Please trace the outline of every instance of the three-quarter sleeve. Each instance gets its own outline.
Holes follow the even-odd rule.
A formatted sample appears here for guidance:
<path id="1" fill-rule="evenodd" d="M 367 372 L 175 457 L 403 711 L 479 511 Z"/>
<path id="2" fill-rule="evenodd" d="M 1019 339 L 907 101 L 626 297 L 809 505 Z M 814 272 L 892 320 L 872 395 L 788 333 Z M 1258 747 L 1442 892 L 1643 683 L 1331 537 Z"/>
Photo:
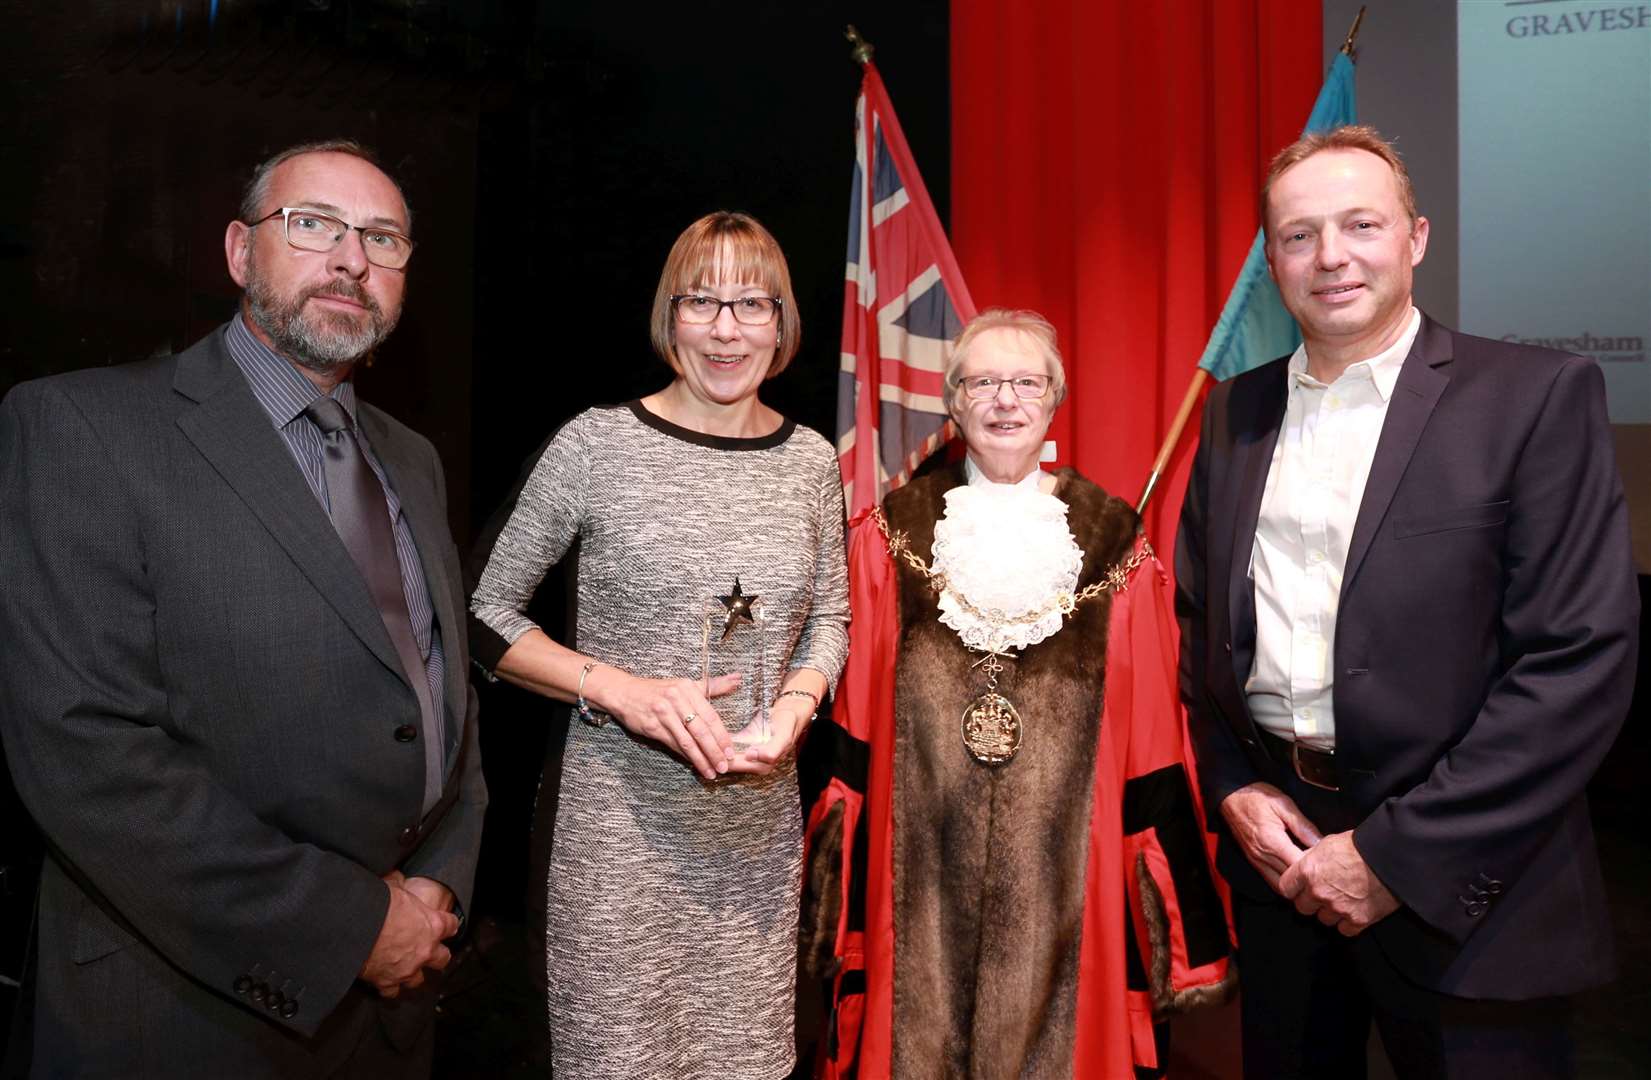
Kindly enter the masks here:
<path id="1" fill-rule="evenodd" d="M 849 616 L 848 582 L 844 550 L 844 508 L 842 487 L 834 453 L 828 453 L 826 463 L 820 470 L 815 509 L 819 549 L 816 553 L 812 605 L 792 658 L 791 669 L 808 667 L 825 675 L 829 691 L 833 693 L 847 657 Z"/>
<path id="2" fill-rule="evenodd" d="M 494 544 L 470 600 L 474 634 L 497 639 L 491 642 L 473 642 L 473 654 L 489 673 L 509 646 L 536 624 L 523 613 L 549 569 L 563 557 L 578 534 L 586 512 L 590 471 L 589 412 L 574 417 L 550 440 L 522 488 L 513 511 Z"/>

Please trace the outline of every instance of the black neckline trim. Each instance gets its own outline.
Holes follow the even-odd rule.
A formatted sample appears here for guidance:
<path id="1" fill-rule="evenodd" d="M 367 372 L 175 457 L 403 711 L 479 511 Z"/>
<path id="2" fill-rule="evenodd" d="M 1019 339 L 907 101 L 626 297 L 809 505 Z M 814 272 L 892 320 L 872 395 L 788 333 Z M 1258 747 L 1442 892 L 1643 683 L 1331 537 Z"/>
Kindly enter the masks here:
<path id="1" fill-rule="evenodd" d="M 782 424 L 771 434 L 754 437 L 738 437 L 707 434 L 680 426 L 648 410 L 638 398 L 623 403 L 640 422 L 668 436 L 702 447 L 724 450 L 762 450 L 780 446 L 789 439 L 796 427 L 795 420 L 782 417 Z"/>

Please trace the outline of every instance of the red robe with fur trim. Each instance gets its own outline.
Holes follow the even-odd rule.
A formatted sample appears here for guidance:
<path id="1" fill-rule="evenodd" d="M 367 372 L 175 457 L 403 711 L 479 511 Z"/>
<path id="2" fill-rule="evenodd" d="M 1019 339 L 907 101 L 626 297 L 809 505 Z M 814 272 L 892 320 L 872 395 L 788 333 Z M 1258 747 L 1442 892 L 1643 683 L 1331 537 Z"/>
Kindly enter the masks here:
<path id="1" fill-rule="evenodd" d="M 939 623 L 932 591 L 919 573 L 892 558 L 874 512 L 850 522 L 851 652 L 834 707 L 836 774 L 808 818 L 810 879 L 804 958 L 833 979 L 834 1009 L 819 1073 L 830 1078 L 912 1076 L 1132 1078 L 1161 1070 L 1153 1022 L 1187 1005 L 1224 999 L 1232 985 L 1226 887 L 1213 873 L 1178 695 L 1168 581 L 1155 557 L 1139 564 L 1124 589 L 1083 604 L 1059 632 L 1008 662 L 999 687 L 1015 704 L 1025 725 L 1021 751 L 1007 764 L 988 768 L 969 759 L 958 732 L 963 705 L 984 688 L 955 632 Z M 1086 557 L 1078 588 L 1100 579 L 1141 545 L 1134 512 L 1071 470 L 1059 471 L 1055 494 L 1069 504 L 1069 525 Z M 963 479 L 955 466 L 914 482 L 885 500 L 886 521 L 926 560 L 946 490 Z"/>

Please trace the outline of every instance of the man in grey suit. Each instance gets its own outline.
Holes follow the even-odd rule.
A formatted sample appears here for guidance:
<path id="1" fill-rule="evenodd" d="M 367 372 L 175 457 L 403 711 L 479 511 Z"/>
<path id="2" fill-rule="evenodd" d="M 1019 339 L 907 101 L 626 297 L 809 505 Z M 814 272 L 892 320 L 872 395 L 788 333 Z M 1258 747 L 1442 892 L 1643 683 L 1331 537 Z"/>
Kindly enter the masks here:
<path id="1" fill-rule="evenodd" d="M 356 398 L 350 372 L 395 326 L 412 249 L 410 214 L 399 188 L 356 143 L 342 141 L 292 148 L 260 166 L 224 242 L 229 272 L 245 292 L 237 317 L 180 354 L 120 367 L 70 373 L 17 386 L 0 408 L 0 731 L 16 786 L 47 840 L 39 909 L 33 1074 L 55 1076 L 397 1076 L 429 1073 L 435 985 L 471 887 L 486 797 L 479 766 L 458 560 L 446 523 L 443 469 L 429 442 Z"/>

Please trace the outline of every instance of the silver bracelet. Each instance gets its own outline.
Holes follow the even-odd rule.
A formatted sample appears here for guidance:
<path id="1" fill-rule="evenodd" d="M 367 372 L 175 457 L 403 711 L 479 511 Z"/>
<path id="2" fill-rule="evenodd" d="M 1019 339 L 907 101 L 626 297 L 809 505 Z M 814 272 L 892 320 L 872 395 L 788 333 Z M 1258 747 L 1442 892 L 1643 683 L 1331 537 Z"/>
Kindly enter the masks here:
<path id="1" fill-rule="evenodd" d="M 776 696 L 775 703 L 781 698 L 788 696 L 802 696 L 809 699 L 811 703 L 811 713 L 807 719 L 811 722 L 817 717 L 820 700 L 819 696 L 803 689 L 788 689 L 782 691 Z"/>
<path id="2" fill-rule="evenodd" d="M 584 685 L 589 674 L 595 667 L 599 666 L 599 662 L 592 660 L 584 664 L 578 681 L 576 709 L 581 719 L 588 724 L 598 727 L 605 725 L 608 719 L 607 714 L 599 714 L 592 710 L 584 695 Z"/>

